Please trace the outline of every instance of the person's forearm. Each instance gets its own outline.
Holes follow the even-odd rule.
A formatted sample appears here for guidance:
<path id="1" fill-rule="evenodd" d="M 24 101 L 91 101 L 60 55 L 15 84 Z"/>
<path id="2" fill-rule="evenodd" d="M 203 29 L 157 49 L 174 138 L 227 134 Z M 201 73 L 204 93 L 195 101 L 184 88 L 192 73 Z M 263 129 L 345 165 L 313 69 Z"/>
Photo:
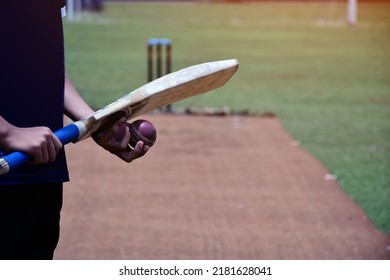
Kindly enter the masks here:
<path id="1" fill-rule="evenodd" d="M 6 148 L 8 147 L 2 147 L 6 144 L 2 141 L 8 136 L 9 132 L 14 126 L 9 123 L 1 116 L 0 117 L 0 147 Z"/>
<path id="2" fill-rule="evenodd" d="M 64 111 L 65 115 L 66 115 L 74 121 L 79 120 L 92 113 L 94 112 L 82 98 L 77 91 L 70 80 L 66 74 L 65 77 L 65 88 L 64 107 Z"/>

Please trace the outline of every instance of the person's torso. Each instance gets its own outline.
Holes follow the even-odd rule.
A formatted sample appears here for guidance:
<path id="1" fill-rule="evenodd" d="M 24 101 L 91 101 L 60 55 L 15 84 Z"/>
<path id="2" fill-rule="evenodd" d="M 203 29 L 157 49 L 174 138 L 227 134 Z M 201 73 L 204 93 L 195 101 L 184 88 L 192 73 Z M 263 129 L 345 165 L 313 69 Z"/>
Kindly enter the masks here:
<path id="1" fill-rule="evenodd" d="M 0 80 L 0 115 L 13 125 L 21 127 L 46 126 L 55 131 L 63 126 L 64 78 L 64 55 L 61 10 L 64 3 L 58 0 L 27 0 L 21 1 L 3 0 L 0 14 L 1 37 L 0 52 L 0 67 L 1 71 Z M 62 181 L 69 180 L 66 168 L 65 154 L 62 150 L 57 158 L 56 162 L 38 166 L 29 165 L 15 171 L 8 175 L 0 177 L 0 185 L 13 184 L 17 182 L 27 183 Z"/>

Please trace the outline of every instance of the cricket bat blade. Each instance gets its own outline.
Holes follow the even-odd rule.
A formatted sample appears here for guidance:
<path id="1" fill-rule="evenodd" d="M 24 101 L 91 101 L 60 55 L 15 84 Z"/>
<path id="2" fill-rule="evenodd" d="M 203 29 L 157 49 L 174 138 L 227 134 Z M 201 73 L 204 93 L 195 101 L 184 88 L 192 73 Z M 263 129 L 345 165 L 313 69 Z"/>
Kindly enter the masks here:
<path id="1" fill-rule="evenodd" d="M 220 61 L 208 62 L 192 66 L 166 75 L 144 85 L 121 98 L 88 116 L 80 120 L 68 125 L 54 133 L 59 139 L 63 145 L 72 142 L 77 142 L 89 137 L 98 129 L 103 125 L 112 120 L 118 120 L 118 116 L 122 116 L 129 120 L 152 111 L 161 107 L 213 90 L 222 86 L 231 78 L 238 69 L 239 63 L 237 59 L 229 59 Z M 4 175 L 16 168 L 32 160 L 29 155 L 22 152 L 17 151 L 0 158 L 0 175 Z"/>

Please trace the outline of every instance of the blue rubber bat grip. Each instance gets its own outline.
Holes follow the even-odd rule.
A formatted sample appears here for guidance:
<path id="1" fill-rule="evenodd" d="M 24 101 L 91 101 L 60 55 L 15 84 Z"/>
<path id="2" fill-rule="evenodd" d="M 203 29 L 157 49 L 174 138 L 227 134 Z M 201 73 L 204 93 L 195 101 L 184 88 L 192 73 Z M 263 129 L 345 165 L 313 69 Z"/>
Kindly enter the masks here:
<path id="1" fill-rule="evenodd" d="M 79 137 L 80 133 L 78 126 L 77 126 L 74 124 L 70 124 L 60 129 L 53 133 L 59 138 L 59 139 L 63 145 L 64 145 L 76 140 Z"/>
<path id="2" fill-rule="evenodd" d="M 0 168 L 2 169 L 5 164 L 7 170 L 0 170 L 0 175 L 5 174 L 29 162 L 31 158 L 28 154 L 21 152 L 16 151 L 9 154 L 1 158 L 2 162 L 6 161 L 6 163 L 2 163 Z M 63 145 L 71 142 L 75 140 L 79 137 L 80 132 L 78 127 L 74 124 L 70 124 L 70 125 L 58 130 L 54 133 L 59 139 Z"/>

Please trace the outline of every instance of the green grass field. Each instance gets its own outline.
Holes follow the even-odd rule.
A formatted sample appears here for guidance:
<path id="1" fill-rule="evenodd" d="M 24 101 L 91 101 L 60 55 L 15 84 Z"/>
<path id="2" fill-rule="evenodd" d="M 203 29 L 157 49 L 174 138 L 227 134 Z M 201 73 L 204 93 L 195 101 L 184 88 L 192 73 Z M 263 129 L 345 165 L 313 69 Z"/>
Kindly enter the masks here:
<path id="1" fill-rule="evenodd" d="M 338 0 L 327 3 L 263 3 L 241 4 L 169 3 L 132 3 L 122 4 L 108 3 L 104 12 L 100 14 L 85 14 L 80 22 L 65 24 L 67 72 L 80 92 L 93 107 L 100 107 L 145 83 L 146 79 L 146 41 L 153 37 L 167 37 L 173 40 L 173 69 L 177 70 L 184 67 L 208 61 L 232 58 L 239 58 L 240 68 L 236 76 L 224 87 L 212 94 L 204 95 L 176 104 L 174 108 L 192 105 L 198 107 L 213 107 L 228 106 L 235 110 L 248 109 L 254 113 L 270 111 L 278 115 L 286 129 L 310 152 L 323 162 L 332 173 L 336 174 L 343 189 L 358 203 L 381 230 L 390 236 L 390 4 L 359 4 L 358 24 L 355 28 L 346 26 L 346 4 Z"/>

